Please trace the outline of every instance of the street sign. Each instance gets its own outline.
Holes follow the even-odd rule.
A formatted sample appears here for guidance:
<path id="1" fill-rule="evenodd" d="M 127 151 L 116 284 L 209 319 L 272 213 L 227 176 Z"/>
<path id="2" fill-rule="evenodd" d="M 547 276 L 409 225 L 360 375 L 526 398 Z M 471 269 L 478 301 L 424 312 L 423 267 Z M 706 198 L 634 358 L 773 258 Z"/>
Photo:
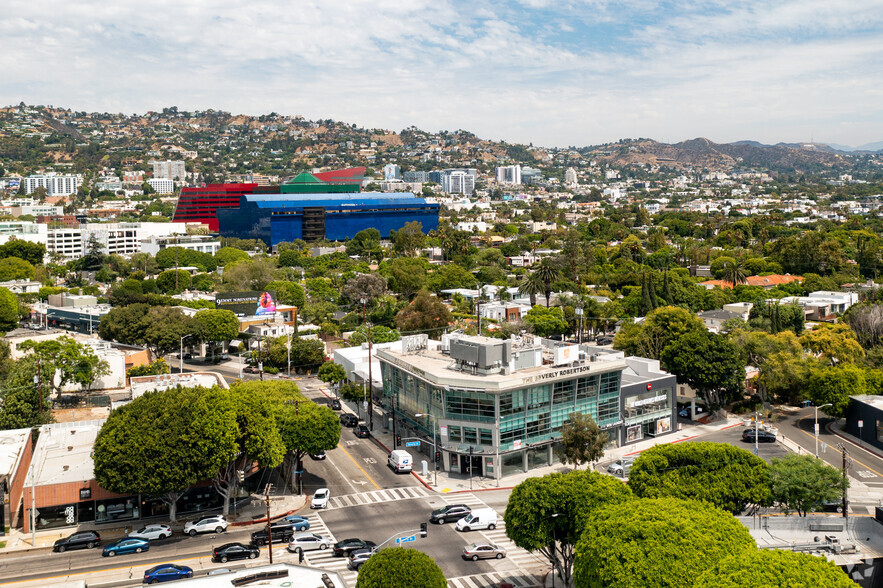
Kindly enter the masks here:
<path id="1" fill-rule="evenodd" d="M 411 442 L 406 442 L 405 445 L 407 447 L 413 447 L 420 446 L 421 442 L 419 441 L 409 441 Z"/>
<path id="2" fill-rule="evenodd" d="M 396 543 L 399 544 L 411 542 L 414 542 L 416 539 L 416 535 L 412 535 L 412 536 L 405 537 L 401 537 L 396 539 Z"/>

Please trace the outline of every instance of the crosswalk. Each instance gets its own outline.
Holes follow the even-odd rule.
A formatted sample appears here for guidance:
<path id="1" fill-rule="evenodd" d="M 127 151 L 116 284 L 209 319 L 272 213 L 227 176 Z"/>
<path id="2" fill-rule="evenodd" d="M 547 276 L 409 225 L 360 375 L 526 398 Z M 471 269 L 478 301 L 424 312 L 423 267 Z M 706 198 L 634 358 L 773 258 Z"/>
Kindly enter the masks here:
<path id="1" fill-rule="evenodd" d="M 478 574 L 450 579 L 447 580 L 449 588 L 497 588 L 503 583 L 507 583 L 511 584 L 516 588 L 539 588 L 541 585 L 540 579 L 534 576 L 525 574 L 504 574 L 493 572 L 492 573 Z"/>
<path id="2" fill-rule="evenodd" d="M 347 568 L 347 558 L 333 556 L 333 550 L 329 547 L 328 549 L 308 551 L 304 553 L 304 565 L 339 574 L 346 586 L 356 586 L 357 573 Z M 333 545 L 337 540 L 317 512 L 307 515 L 310 525 L 309 532 L 329 538 L 329 543 Z M 279 561 L 298 562 L 298 556 L 289 552 L 284 548 L 280 547 L 274 551 L 274 555 Z"/>
<path id="3" fill-rule="evenodd" d="M 478 531 L 483 537 L 493 544 L 503 547 L 508 555 L 502 560 L 492 560 L 491 565 L 498 569 L 510 569 L 514 566 L 523 571 L 541 570 L 548 567 L 548 563 L 540 556 L 517 546 L 506 536 L 505 525 L 501 512 L 498 524 L 494 530 L 486 530 Z M 471 493 L 467 494 L 445 495 L 441 499 L 448 504 L 465 504 L 473 509 L 489 507 L 477 495 Z"/>
<path id="4" fill-rule="evenodd" d="M 419 498 L 424 498 L 434 494 L 423 487 L 400 487 L 339 496 L 332 496 L 328 502 L 328 509 L 343 508 L 368 504 L 388 502 Z"/>

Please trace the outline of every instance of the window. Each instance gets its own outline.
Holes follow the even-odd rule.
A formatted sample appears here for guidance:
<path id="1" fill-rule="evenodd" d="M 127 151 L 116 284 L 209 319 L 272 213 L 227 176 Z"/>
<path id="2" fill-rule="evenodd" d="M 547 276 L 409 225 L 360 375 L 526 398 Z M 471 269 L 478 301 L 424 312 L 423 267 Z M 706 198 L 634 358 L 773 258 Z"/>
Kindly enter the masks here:
<path id="1" fill-rule="evenodd" d="M 554 384 L 553 401 L 554 405 L 567 403 L 572 404 L 574 400 L 574 386 L 576 382 L 575 380 L 569 380 L 567 381 L 557 382 Z"/>
<path id="2" fill-rule="evenodd" d="M 486 393 L 461 390 L 449 390 L 446 396 L 446 412 L 448 417 L 474 421 L 491 422 L 495 421 L 495 400 L 494 395 Z"/>
<path id="3" fill-rule="evenodd" d="M 597 375 L 594 375 L 589 377 L 579 378 L 577 382 L 576 398 L 580 400 L 592 398 L 593 399 L 597 397 L 598 393 L 598 389 L 599 379 Z"/>
<path id="4" fill-rule="evenodd" d="M 464 443 L 471 444 L 477 444 L 478 442 L 477 429 L 473 427 L 463 427 L 463 437 Z"/>
<path id="5" fill-rule="evenodd" d="M 528 390 L 528 410 L 543 408 L 548 408 L 550 399 L 550 386 L 546 385 L 532 388 Z"/>
<path id="6" fill-rule="evenodd" d="M 462 441 L 461 427 L 457 426 L 448 426 L 448 434 L 449 442 L 456 442 L 458 443 Z"/>
<path id="7" fill-rule="evenodd" d="M 491 430 L 487 429 L 479 429 L 479 444 L 482 445 L 489 445 L 487 446 L 493 445 L 493 434 Z"/>
<path id="8" fill-rule="evenodd" d="M 514 392 L 506 393 L 500 395 L 500 416 L 503 417 L 525 411 L 524 410 L 525 403 L 524 402 L 525 390 L 519 390 Z"/>

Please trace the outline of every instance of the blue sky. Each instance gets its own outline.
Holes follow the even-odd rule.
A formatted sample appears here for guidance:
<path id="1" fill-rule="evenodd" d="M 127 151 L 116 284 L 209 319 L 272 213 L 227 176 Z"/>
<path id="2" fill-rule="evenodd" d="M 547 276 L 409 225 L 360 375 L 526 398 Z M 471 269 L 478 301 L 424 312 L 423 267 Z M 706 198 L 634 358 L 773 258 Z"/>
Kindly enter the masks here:
<path id="1" fill-rule="evenodd" d="M 751 139 L 770 143 L 817 140 L 854 146 L 883 139 L 883 0 L 723 0 L 667 2 L 648 0 L 523 0 L 517 1 L 455 0 L 292 0 L 155 0 L 150 2 L 77 0 L 5 0 L 0 27 L 0 104 L 49 104 L 81 110 L 138 113 L 173 105 L 187 110 L 212 108 L 252 114 L 275 112 L 397 130 L 413 125 L 429 131 L 467 129 L 484 138 L 549 146 L 590 145 L 633 136 L 672 142 L 702 136 L 717 142 Z"/>

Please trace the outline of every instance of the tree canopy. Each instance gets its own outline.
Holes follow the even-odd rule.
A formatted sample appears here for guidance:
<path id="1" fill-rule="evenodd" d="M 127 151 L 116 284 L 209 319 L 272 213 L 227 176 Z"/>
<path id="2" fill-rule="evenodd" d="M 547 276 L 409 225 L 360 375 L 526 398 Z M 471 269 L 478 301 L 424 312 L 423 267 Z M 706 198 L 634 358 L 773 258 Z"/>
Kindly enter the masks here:
<path id="1" fill-rule="evenodd" d="M 562 427 L 560 447 L 557 454 L 563 464 L 572 463 L 577 469 L 580 465 L 598 461 L 604 455 L 604 446 L 608 439 L 590 415 L 577 412 L 571 414 Z"/>
<path id="2" fill-rule="evenodd" d="M 410 334 L 416 332 L 423 332 L 436 337 L 452 322 L 453 318 L 446 305 L 442 301 L 425 291 L 421 291 L 410 304 L 399 312 L 395 318 L 395 323 L 399 331 Z"/>
<path id="3" fill-rule="evenodd" d="M 770 483 L 773 500 L 787 509 L 796 511 L 800 516 L 806 516 L 807 512 L 819 509 L 823 503 L 835 501 L 843 496 L 844 483 L 849 486 L 849 478 L 844 479 L 839 471 L 811 455 L 802 455 L 790 454 L 782 458 L 774 458 L 769 468 Z"/>
<path id="4" fill-rule="evenodd" d="M 731 515 L 706 503 L 669 498 L 635 500 L 608 506 L 594 513 L 585 526 L 585 530 L 576 546 L 574 570 L 575 585 L 585 588 L 635 588 L 652 586 L 656 588 L 692 588 L 697 577 L 731 554 L 756 549 L 754 541 L 746 528 Z"/>
<path id="5" fill-rule="evenodd" d="M 15 294 L 6 288 L 0 287 L 0 332 L 4 333 L 10 331 L 18 326 L 20 317 L 19 308 L 19 301 Z"/>
<path id="6" fill-rule="evenodd" d="M 735 396 L 742 388 L 745 377 L 744 362 L 735 346 L 723 336 L 703 330 L 685 334 L 665 347 L 661 357 L 663 365 L 671 372 L 678 376 L 679 381 L 687 383 L 704 397 L 709 406 L 717 407 L 725 400 Z"/>
<path id="7" fill-rule="evenodd" d="M 565 580 L 565 585 L 569 585 L 574 558 L 574 548 L 586 524 L 592 515 L 611 506 L 634 498 L 627 486 L 617 479 L 595 472 L 575 470 L 564 474 L 555 473 L 540 477 L 530 478 L 519 484 L 512 491 L 504 516 L 507 536 L 517 545 L 529 551 L 537 551 L 553 562 L 558 574 Z"/>
<path id="8" fill-rule="evenodd" d="M 442 571 L 432 557 L 418 550 L 395 547 L 389 547 L 381 550 L 372 555 L 362 566 L 359 571 L 356 583 L 356 588 L 412 588 L 418 586 L 422 588 L 447 588 L 447 581 Z"/>
<path id="9" fill-rule="evenodd" d="M 750 579 L 750 585 L 755 588 L 854 588 L 858 586 L 839 566 L 824 557 L 782 549 L 747 549 L 723 559 L 700 575 L 693 585 L 693 588 L 745 588 L 746 579 Z"/>
<path id="10" fill-rule="evenodd" d="M 560 307 L 551 307 L 533 306 L 525 315 L 523 319 L 525 323 L 529 326 L 532 332 L 542 337 L 548 337 L 552 335 L 559 335 L 565 333 L 568 328 L 568 324 L 564 317 L 564 310 Z"/>
<path id="11" fill-rule="evenodd" d="M 750 505 L 769 506 L 771 502 L 768 465 L 764 460 L 743 449 L 724 443 L 698 442 L 657 445 L 641 453 L 633 465 L 629 477 L 629 486 L 636 495 L 643 498 L 671 497 L 703 501 L 735 514 L 740 514 Z"/>

